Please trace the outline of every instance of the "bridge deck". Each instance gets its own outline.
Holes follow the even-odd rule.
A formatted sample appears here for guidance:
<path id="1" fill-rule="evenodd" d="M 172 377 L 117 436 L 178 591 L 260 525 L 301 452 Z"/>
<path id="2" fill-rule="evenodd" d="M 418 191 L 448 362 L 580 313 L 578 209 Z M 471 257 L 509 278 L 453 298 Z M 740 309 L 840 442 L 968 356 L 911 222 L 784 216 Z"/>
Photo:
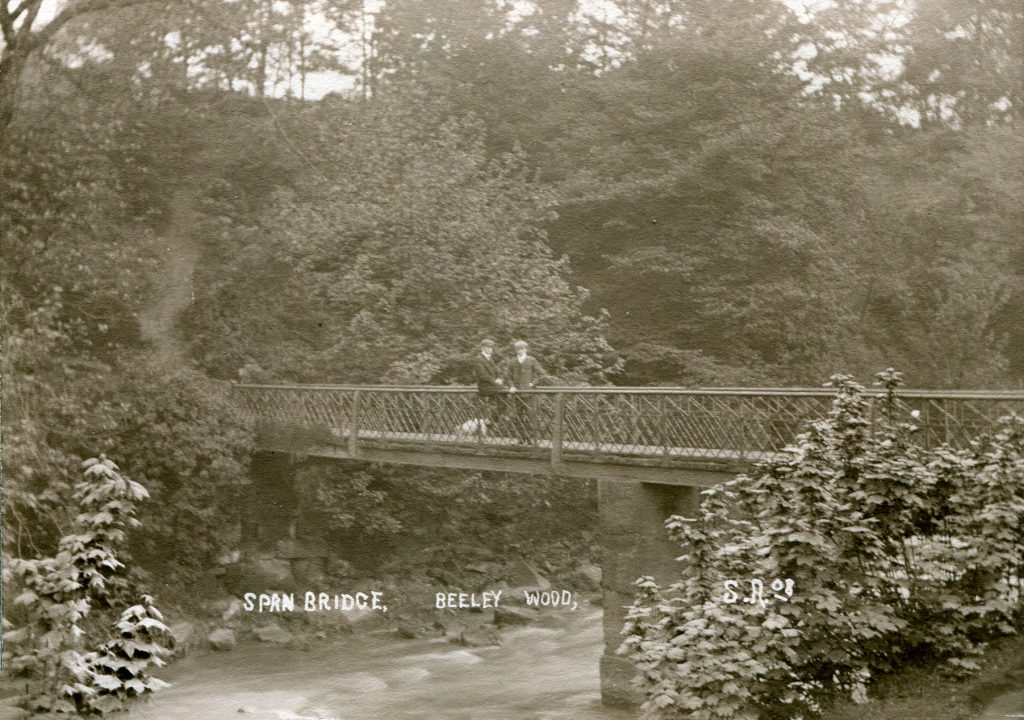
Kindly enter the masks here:
<path id="1" fill-rule="evenodd" d="M 834 398 L 829 390 L 732 389 L 688 390 L 662 388 L 554 388 L 483 401 L 473 389 L 462 387 L 407 388 L 376 386 L 235 385 L 235 390 L 248 416 L 258 423 L 260 447 L 268 450 L 382 462 L 594 478 L 616 478 L 672 484 L 708 485 L 779 453 L 809 423 L 826 415 Z M 993 430 L 999 418 L 1013 412 L 1024 413 L 1024 392 L 915 392 L 900 393 L 897 415 L 919 428 L 913 437 L 924 446 L 943 444 L 962 445 L 978 434 Z M 877 393 L 866 394 L 866 415 L 874 417 L 883 398 Z M 494 417 L 498 422 L 488 431 L 481 430 L 480 418 Z"/>
<path id="2" fill-rule="evenodd" d="M 568 443 L 561 463 L 550 460 L 551 442 L 543 440 L 533 444 L 524 444 L 512 438 L 488 437 L 477 443 L 457 435 L 361 431 L 355 450 L 351 450 L 347 437 L 332 431 L 329 438 L 321 432 L 312 434 L 308 428 L 286 428 L 276 425 L 262 426 L 258 443 L 261 449 L 312 456 L 430 467 L 599 479 L 617 479 L 664 484 L 709 486 L 721 481 L 723 473 L 734 474 L 748 469 L 754 461 L 768 458 L 773 453 L 761 453 L 743 458 L 737 453 L 725 458 L 720 452 L 712 450 L 673 448 L 667 457 L 675 461 L 669 467 L 655 459 L 637 454 L 606 454 L 619 448 L 607 447 L 599 454 L 596 445 L 588 443 Z"/>
<path id="3" fill-rule="evenodd" d="M 629 445 L 622 443 L 602 443 L 574 441 L 565 441 L 561 445 L 563 453 L 606 454 L 624 457 L 663 457 L 684 458 L 705 461 L 731 461 L 743 462 L 768 458 L 774 454 L 767 452 L 755 452 L 743 453 L 717 449 L 662 447 L 647 445 Z M 373 431 L 361 430 L 358 434 L 360 439 L 436 445 L 452 445 L 466 447 L 510 448 L 523 451 L 550 451 L 552 444 L 550 440 L 542 439 L 526 442 L 510 437 L 486 436 L 478 440 L 457 434 L 441 434 Z"/>

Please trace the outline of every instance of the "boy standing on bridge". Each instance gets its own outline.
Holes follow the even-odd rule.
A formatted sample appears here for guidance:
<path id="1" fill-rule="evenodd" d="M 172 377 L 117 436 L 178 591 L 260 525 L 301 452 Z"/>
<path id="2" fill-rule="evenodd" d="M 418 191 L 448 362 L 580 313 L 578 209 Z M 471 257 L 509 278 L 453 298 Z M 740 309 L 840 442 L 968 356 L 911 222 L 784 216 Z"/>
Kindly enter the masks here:
<path id="1" fill-rule="evenodd" d="M 476 357 L 474 366 L 479 395 L 488 405 L 487 418 L 492 424 L 498 421 L 504 413 L 505 396 L 508 391 L 497 364 L 493 358 L 494 340 L 484 339 L 481 343 L 481 351 Z"/>
<path id="2" fill-rule="evenodd" d="M 526 390 L 533 389 L 541 379 L 546 378 L 547 374 L 536 359 L 528 354 L 528 342 L 519 340 L 514 343 L 516 356 L 511 361 L 508 373 L 512 390 Z"/>
<path id="3" fill-rule="evenodd" d="M 514 343 L 516 355 L 510 362 L 508 374 L 510 382 L 510 392 L 514 393 L 518 390 L 532 390 L 547 374 L 536 359 L 528 354 L 528 342 L 519 340 Z M 517 436 L 520 442 L 527 443 L 532 442 L 534 433 L 531 409 L 531 398 L 518 396 L 512 399 L 513 413 L 513 420 Z"/>

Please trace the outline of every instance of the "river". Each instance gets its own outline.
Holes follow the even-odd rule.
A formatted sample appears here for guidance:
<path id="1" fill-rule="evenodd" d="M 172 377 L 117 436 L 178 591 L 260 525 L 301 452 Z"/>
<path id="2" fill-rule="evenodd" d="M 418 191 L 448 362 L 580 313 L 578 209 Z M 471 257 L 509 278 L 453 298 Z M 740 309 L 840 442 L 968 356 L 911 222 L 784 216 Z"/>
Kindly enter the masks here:
<path id="1" fill-rule="evenodd" d="M 598 668 L 602 646 L 601 611 L 564 613 L 558 626 L 521 628 L 504 632 L 501 647 L 467 649 L 439 639 L 403 640 L 383 631 L 324 642 L 308 650 L 261 645 L 246 645 L 230 652 L 186 657 L 158 675 L 175 685 L 123 716 L 129 720 L 285 720 L 299 718 L 329 718 L 339 720 L 386 720 L 406 718 L 420 720 L 634 720 L 637 713 L 600 706 Z"/>

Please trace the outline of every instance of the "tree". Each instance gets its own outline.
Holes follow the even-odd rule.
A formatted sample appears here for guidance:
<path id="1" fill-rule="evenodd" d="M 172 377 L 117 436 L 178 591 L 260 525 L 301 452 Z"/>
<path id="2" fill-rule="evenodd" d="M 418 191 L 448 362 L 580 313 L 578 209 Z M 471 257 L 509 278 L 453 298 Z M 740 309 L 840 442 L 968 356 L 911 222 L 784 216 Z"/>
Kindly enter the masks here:
<path id="1" fill-rule="evenodd" d="M 44 50 L 57 35 L 76 20 L 87 15 L 124 7 L 146 4 L 153 0 L 82 0 L 66 3 L 55 16 L 44 25 L 37 27 L 36 22 L 43 4 L 43 0 L 5 0 L 0 9 L 0 28 L 3 34 L 4 46 L 0 55 L 0 148 L 4 143 L 7 129 L 14 117 L 18 93 L 26 69 L 33 53 Z"/>
<path id="2" fill-rule="evenodd" d="M 1024 191 L 1024 178 L 1019 161 L 1023 149 L 1019 130 L 1010 127 L 956 131 L 947 127 L 933 126 L 920 130 L 909 130 L 869 151 L 866 157 L 872 170 L 854 181 L 871 219 L 872 230 L 862 248 L 858 262 L 865 280 L 857 301 L 865 345 L 893 363 L 901 362 L 916 385 L 944 387 L 994 387 L 1014 383 L 1021 356 L 1011 344 L 1017 333 L 1015 289 L 1020 286 L 1021 267 L 1015 260 L 1019 244 L 1015 240 L 1024 224 L 1019 199 Z"/>
<path id="3" fill-rule="evenodd" d="M 917 112 L 921 122 L 928 124 L 948 124 L 960 127 L 977 126 L 992 122 L 1020 122 L 1024 109 L 1024 54 L 1021 49 L 1024 38 L 1024 10 L 1019 3 L 996 0 L 974 0 L 955 2 L 951 0 L 924 0 L 915 4 L 915 11 L 907 29 L 908 51 L 905 56 L 905 69 L 899 81 L 903 97 Z"/>
<path id="4" fill-rule="evenodd" d="M 564 129 L 533 155 L 543 177 L 557 183 L 559 217 L 546 227 L 555 251 L 569 253 L 579 283 L 592 289 L 591 303 L 610 309 L 609 339 L 625 356 L 628 382 L 694 383 L 804 383 L 837 370 L 865 371 L 880 364 L 900 364 L 919 386 L 1010 384 L 1007 337 L 1017 337 L 1009 291 L 1020 283 L 1010 248 L 1021 231 L 1019 171 L 1021 153 L 1014 128 L 902 128 L 892 120 L 902 101 L 890 94 L 885 107 L 861 101 L 860 92 L 896 86 L 873 75 L 875 53 L 897 42 L 876 27 L 893 8 L 887 3 L 836 3 L 802 23 L 768 3 L 762 16 L 735 2 L 708 7 L 699 3 L 667 12 L 674 20 L 657 20 L 620 65 L 589 79 L 578 76 L 557 117 Z M 820 35 L 827 44 L 806 68 L 835 79 L 820 92 L 812 94 L 790 66 L 793 56 Z M 958 337 L 957 352 L 939 351 L 937 338 Z M 905 39 L 908 21 L 894 18 L 890 31 Z M 964 322 L 978 311 L 985 321 Z M 936 335 L 937 322 L 951 331 Z"/>
<path id="5" fill-rule="evenodd" d="M 146 531 L 132 538 L 137 550 L 148 550 L 156 537 L 184 540 L 201 551 L 191 556 L 196 565 L 221 551 L 228 529 L 215 508 L 246 473 L 248 440 L 220 389 L 193 372 L 157 363 L 141 335 L 138 317 L 152 297 L 148 280 L 155 266 L 151 259 L 161 221 L 164 185 L 153 179 L 154 161 L 142 149 L 145 123 L 124 122 L 109 128 L 105 112 L 49 106 L 30 123 L 18 123 L 8 149 L 14 162 L 5 172 L 0 223 L 4 246 L 1 323 L 5 340 L 3 393 L 5 552 L 17 557 L 51 551 L 72 520 L 67 514 L 75 464 L 92 448 L 130 454 L 127 470 L 146 483 L 161 500 Z M 164 163 L 181 161 L 176 155 L 155 153 Z"/>
<path id="6" fill-rule="evenodd" d="M 777 38 L 790 21 L 783 7 L 751 13 L 747 3 L 693 4 L 674 26 L 649 35 L 628 63 L 584 84 L 575 108 L 584 116 L 564 132 L 542 163 L 569 168 L 544 171 L 561 177 L 559 219 L 549 226 L 555 247 L 570 252 L 585 284 L 595 289 L 595 301 L 612 309 L 612 335 L 630 362 L 643 363 L 651 351 L 666 359 L 676 351 L 698 352 L 702 383 L 722 382 L 741 374 L 728 369 L 758 367 L 757 376 L 797 382 L 833 370 L 838 348 L 849 344 L 852 320 L 841 317 L 849 292 L 844 249 L 856 242 L 860 229 L 849 215 L 837 215 L 834 196 L 822 188 L 839 191 L 853 179 L 839 162 L 822 161 L 832 153 L 844 159 L 853 143 L 854 131 L 836 124 L 833 110 L 801 97 L 801 83 L 781 70 L 776 57 L 786 54 L 789 42 Z M 675 383 L 689 373 L 679 366 Z"/>
<path id="7" fill-rule="evenodd" d="M 565 261 L 553 257 L 538 226 L 551 200 L 542 188 L 532 183 L 516 158 L 488 161 L 478 128 L 470 121 L 438 120 L 430 103 L 411 94 L 365 104 L 323 105 L 291 118 L 285 131 L 307 165 L 297 193 L 281 193 L 256 227 L 221 227 L 222 240 L 201 297 L 187 319 L 195 355 L 215 374 L 229 377 L 251 362 L 281 378 L 356 382 L 433 382 L 466 379 L 464 366 L 484 334 L 502 341 L 526 336 L 555 373 L 598 381 L 617 364 L 601 333 L 602 320 L 581 313 L 585 292 L 567 284 Z M 225 273 L 229 282 L 216 282 Z"/>

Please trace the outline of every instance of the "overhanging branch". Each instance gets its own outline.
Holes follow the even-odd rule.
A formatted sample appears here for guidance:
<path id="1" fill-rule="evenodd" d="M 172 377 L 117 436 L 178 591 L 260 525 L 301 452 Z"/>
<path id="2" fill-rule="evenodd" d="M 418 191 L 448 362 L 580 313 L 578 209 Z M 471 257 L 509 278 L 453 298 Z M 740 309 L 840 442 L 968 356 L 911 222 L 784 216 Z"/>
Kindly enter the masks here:
<path id="1" fill-rule="evenodd" d="M 13 25 L 14 19 L 12 15 L 7 11 L 6 6 L 0 5 L 0 28 L 5 46 L 9 46 L 13 39 L 14 35 L 14 29 Z"/>
<path id="2" fill-rule="evenodd" d="M 82 16 L 92 13 L 150 4 L 157 0 L 82 0 L 67 5 L 46 25 L 35 33 L 31 33 L 25 40 L 24 52 L 30 52 L 46 44 L 62 29 L 69 23 Z M 30 12 L 33 21 L 41 3 L 36 0 L 23 0 L 23 4 L 30 2 L 35 3 Z M 188 0 L 163 0 L 162 5 L 167 6 L 187 4 Z M 30 30 L 31 23 L 27 20 L 19 31 Z"/>
<path id="3" fill-rule="evenodd" d="M 22 0 L 22 2 L 17 5 L 12 12 L 9 13 L 11 19 L 16 20 L 33 2 L 37 5 L 41 5 L 41 0 Z M 4 11 L 6 14 L 6 9 Z"/>
<path id="4" fill-rule="evenodd" d="M 23 43 L 25 38 L 29 37 L 31 33 L 31 28 L 40 10 L 42 4 L 42 0 L 24 0 L 15 10 L 15 17 L 20 14 L 27 12 L 26 16 L 21 25 L 17 30 L 14 36 L 15 42 L 19 44 Z M 13 16 L 11 21 L 13 26 L 14 19 Z"/>

